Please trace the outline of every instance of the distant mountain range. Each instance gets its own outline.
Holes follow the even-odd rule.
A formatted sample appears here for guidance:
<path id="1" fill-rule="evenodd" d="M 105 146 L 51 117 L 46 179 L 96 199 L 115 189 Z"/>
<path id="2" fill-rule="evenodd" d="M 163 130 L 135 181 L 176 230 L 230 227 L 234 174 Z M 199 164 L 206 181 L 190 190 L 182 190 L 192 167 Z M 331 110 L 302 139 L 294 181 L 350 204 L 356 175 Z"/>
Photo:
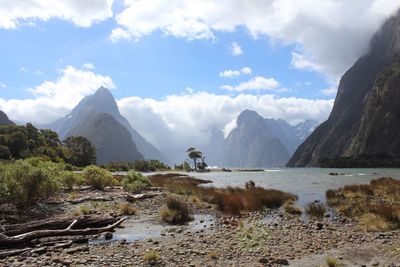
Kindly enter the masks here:
<path id="1" fill-rule="evenodd" d="M 228 135 L 225 140 L 222 131 L 214 127 L 210 129 L 211 136 L 210 141 L 207 145 L 199 148 L 206 155 L 213 155 L 206 158 L 206 162 L 212 166 L 239 167 L 243 168 L 248 167 L 278 167 L 285 166 L 290 157 L 297 147 L 315 128 L 319 124 L 316 121 L 308 120 L 293 126 L 282 120 L 264 118 L 254 111 L 245 110 L 238 116 L 236 126 Z"/>
<path id="2" fill-rule="evenodd" d="M 342 77 L 340 83 L 333 109 L 327 121 L 321 124 L 306 140 L 297 150 L 287 165 L 293 167 L 315 166 L 334 167 L 383 167 L 400 166 L 400 10 L 397 15 L 390 18 L 374 36 L 370 43 L 370 50 L 356 62 Z"/>
<path id="3" fill-rule="evenodd" d="M 13 123 L 4 112 L 0 110 L 0 125 L 14 125 L 14 121 Z"/>
<path id="4" fill-rule="evenodd" d="M 237 117 L 237 125 L 225 138 L 222 130 L 214 125 L 209 128 L 208 142 L 202 146 L 197 147 L 206 155 L 206 162 L 211 166 L 236 167 L 244 168 L 249 167 L 261 168 L 266 167 L 280 167 L 285 165 L 299 144 L 303 142 L 319 123 L 309 120 L 293 126 L 282 120 L 264 118 L 254 111 L 246 110 Z M 42 125 L 41 128 L 48 128 L 57 132 L 62 140 L 70 136 L 83 136 L 89 139 L 97 150 L 97 163 L 101 164 L 109 162 L 124 161 L 131 161 L 147 159 L 156 159 L 168 164 L 172 164 L 171 160 L 141 136 L 120 113 L 116 101 L 108 89 L 101 87 L 93 95 L 87 96 L 66 116 L 48 125 Z M 5 113 L 0 112 L 0 124 L 12 124 Z M 186 151 L 181 151 L 183 157 Z"/>
<path id="5" fill-rule="evenodd" d="M 70 114 L 63 118 L 58 120 L 51 124 L 45 126 L 56 131 L 62 139 L 72 135 L 79 135 L 87 137 L 97 148 L 98 162 L 103 163 L 113 161 L 128 161 L 146 159 L 156 159 L 168 164 L 170 164 L 170 160 L 156 148 L 142 137 L 136 130 L 132 128 L 127 119 L 120 114 L 116 101 L 108 89 L 101 87 L 93 95 L 84 97 L 77 106 L 72 110 Z"/>

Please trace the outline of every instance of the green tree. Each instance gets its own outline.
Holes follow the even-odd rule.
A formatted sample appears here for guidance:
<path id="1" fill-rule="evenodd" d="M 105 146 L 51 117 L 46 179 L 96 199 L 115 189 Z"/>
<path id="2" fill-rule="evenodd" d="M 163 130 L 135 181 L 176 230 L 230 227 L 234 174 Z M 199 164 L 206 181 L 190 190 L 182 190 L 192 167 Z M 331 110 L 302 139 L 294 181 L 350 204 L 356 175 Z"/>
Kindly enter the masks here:
<path id="1" fill-rule="evenodd" d="M 203 157 L 202 152 L 195 149 L 196 148 L 191 147 L 186 151 L 189 158 L 193 161 L 194 168 L 197 172 L 197 170 L 199 166 L 198 160 L 201 159 L 203 159 L 203 162 L 201 163 L 204 163 L 204 161 Z M 199 165 L 203 166 L 202 164 Z"/>
<path id="2" fill-rule="evenodd" d="M 12 157 L 17 158 L 23 157 L 22 156 L 22 152 L 28 148 L 28 144 L 27 139 L 23 132 L 21 131 L 16 131 L 11 134 L 8 137 L 6 142 Z"/>
<path id="3" fill-rule="evenodd" d="M 72 152 L 71 158 L 66 161 L 71 164 L 80 167 L 88 166 L 96 163 L 96 150 L 95 148 L 87 138 L 80 136 L 69 136 L 64 142 L 64 143 L 68 149 L 69 148 Z"/>
<path id="4" fill-rule="evenodd" d="M 41 129 L 40 132 L 46 144 L 46 146 L 51 147 L 57 147 L 61 145 L 61 142 L 57 133 L 51 130 L 47 129 Z"/>
<path id="5" fill-rule="evenodd" d="M 0 146 L 0 159 L 6 160 L 10 159 L 11 155 L 9 150 L 7 146 L 1 145 Z"/>

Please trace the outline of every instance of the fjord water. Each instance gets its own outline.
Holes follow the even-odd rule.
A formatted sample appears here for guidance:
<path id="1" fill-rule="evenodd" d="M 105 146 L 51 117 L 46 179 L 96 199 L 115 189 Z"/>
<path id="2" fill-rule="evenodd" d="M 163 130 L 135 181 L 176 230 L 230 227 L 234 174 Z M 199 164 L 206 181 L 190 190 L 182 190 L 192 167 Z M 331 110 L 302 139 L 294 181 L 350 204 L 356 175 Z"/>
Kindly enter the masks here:
<path id="1" fill-rule="evenodd" d="M 304 207 L 306 204 L 315 200 L 325 201 L 325 194 L 326 190 L 339 188 L 351 184 L 367 184 L 370 180 L 382 177 L 392 177 L 396 179 L 400 179 L 400 169 L 342 169 L 308 168 L 283 168 L 279 169 L 268 169 L 258 172 L 220 172 L 198 173 L 189 174 L 194 177 L 214 181 L 208 186 L 223 187 L 231 186 L 234 187 L 244 187 L 246 181 L 253 180 L 257 186 L 276 189 L 292 193 L 299 196 L 298 204 Z M 330 173 L 338 173 L 338 175 L 330 175 Z"/>

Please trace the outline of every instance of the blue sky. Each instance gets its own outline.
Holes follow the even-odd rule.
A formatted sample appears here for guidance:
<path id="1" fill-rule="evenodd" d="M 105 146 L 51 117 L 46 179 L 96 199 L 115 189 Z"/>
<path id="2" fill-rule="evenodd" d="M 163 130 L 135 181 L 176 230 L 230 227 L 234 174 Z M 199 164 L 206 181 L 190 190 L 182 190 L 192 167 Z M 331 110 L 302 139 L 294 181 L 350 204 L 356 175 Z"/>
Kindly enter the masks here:
<path id="1" fill-rule="evenodd" d="M 167 36 L 160 32 L 144 37 L 137 41 L 125 40 L 114 42 L 109 39 L 109 35 L 116 23 L 110 19 L 96 24 L 89 28 L 77 27 L 70 22 L 58 19 L 53 19 L 46 22 L 38 22 L 32 27 L 24 27 L 14 30 L 0 29 L 1 40 L 0 47 L 2 62 L 0 66 L 0 79 L 7 87 L 2 90 L 2 97 L 6 99 L 15 98 L 29 98 L 32 94 L 26 88 L 37 86 L 46 80 L 55 80 L 59 75 L 59 70 L 69 65 L 79 68 L 86 63 L 94 64 L 96 73 L 110 76 L 118 88 L 114 93 L 117 98 L 132 96 L 147 97 L 159 99 L 167 95 L 181 93 L 186 87 L 225 95 L 227 91 L 220 88 L 224 84 L 236 84 L 247 80 L 254 76 L 270 77 L 276 79 L 285 90 L 278 95 L 311 98 L 323 98 L 328 99 L 333 97 L 321 94 L 321 90 L 330 86 L 324 76 L 320 73 L 297 69 L 291 66 L 292 52 L 296 45 L 273 45 L 268 37 L 254 38 L 242 27 L 232 33 L 216 33 L 216 38 L 212 40 L 189 40 Z M 252 69 L 252 75 L 243 75 L 233 78 L 220 77 L 219 72 L 226 70 L 237 70 L 247 66 Z M 234 41 L 242 47 L 243 54 L 234 56 L 229 52 L 229 48 Z M 260 94 L 266 92 L 259 91 L 250 93 Z"/>
<path id="2" fill-rule="evenodd" d="M 111 88 L 121 112 L 142 135 L 162 150 L 185 148 L 193 139 L 206 143 L 210 127 L 216 126 L 227 134 L 235 125 L 237 116 L 245 109 L 251 109 L 268 118 L 283 119 L 293 124 L 309 119 L 322 122 L 328 117 L 334 102 L 340 76 L 368 49 L 369 41 L 385 20 L 396 12 L 400 6 L 399 0 L 217 0 L 192 1 L 188 0 L 99 0 L 95 1 L 77 0 L 21 0 L 17 1 L 0 1 L 0 109 L 6 112 L 11 119 L 19 123 L 31 122 L 37 125 L 44 125 L 67 115 L 84 96 L 92 94 L 102 85 Z M 231 48 L 234 43 L 242 53 L 233 54 Z"/>

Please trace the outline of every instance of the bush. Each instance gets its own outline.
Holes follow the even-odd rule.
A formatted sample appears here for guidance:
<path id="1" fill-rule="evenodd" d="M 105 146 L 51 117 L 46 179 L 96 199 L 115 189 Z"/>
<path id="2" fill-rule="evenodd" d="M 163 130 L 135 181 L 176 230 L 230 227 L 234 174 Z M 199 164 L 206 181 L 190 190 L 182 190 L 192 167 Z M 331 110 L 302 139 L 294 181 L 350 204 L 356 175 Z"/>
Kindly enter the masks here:
<path id="1" fill-rule="evenodd" d="M 131 216 L 132 215 L 136 215 L 137 211 L 135 207 L 132 204 L 126 203 L 122 204 L 121 204 L 117 207 L 119 207 L 120 214 L 123 215 Z"/>
<path id="2" fill-rule="evenodd" d="M 361 228 L 368 231 L 372 231 L 380 229 L 383 230 L 396 229 L 400 227 L 400 181 L 389 177 L 384 177 L 378 179 L 372 180 L 369 185 L 351 185 L 335 190 L 328 190 L 326 194 L 329 205 L 335 207 L 338 211 L 344 215 L 359 221 Z"/>
<path id="3" fill-rule="evenodd" d="M 72 191 L 74 186 L 78 184 L 79 182 L 78 175 L 72 172 L 63 172 L 60 176 L 62 184 L 65 186 L 68 191 Z"/>
<path id="4" fill-rule="evenodd" d="M 12 204 L 19 208 L 21 208 L 35 204 L 39 200 L 44 200 L 56 194 L 60 190 L 61 184 L 59 180 L 59 175 L 63 172 L 62 165 L 36 159 L 32 159 L 28 160 L 20 160 L 15 162 L 4 164 L 0 164 L 0 202 Z"/>
<path id="5" fill-rule="evenodd" d="M 359 222 L 361 229 L 362 229 L 369 232 L 372 231 L 386 231 L 390 229 L 390 224 L 387 222 L 381 217 L 377 215 L 369 213 L 365 214 L 363 214 L 360 218 L 360 222 Z"/>
<path id="6" fill-rule="evenodd" d="M 126 177 L 122 180 L 122 184 L 125 191 L 127 191 L 131 193 L 139 193 L 143 190 L 147 188 L 152 186 L 152 184 L 148 178 L 148 177 L 142 175 L 142 174 L 133 171 L 128 173 Z"/>
<path id="7" fill-rule="evenodd" d="M 92 187 L 93 189 L 98 190 L 103 190 L 107 186 L 112 185 L 113 181 L 113 177 L 111 173 L 110 172 L 106 170 L 93 165 L 91 166 L 85 167 L 83 170 L 82 176 L 86 184 Z"/>
<path id="8" fill-rule="evenodd" d="M 325 258 L 326 266 L 329 267 L 336 267 L 343 266 L 342 262 L 337 259 L 338 258 L 327 257 Z"/>
<path id="9" fill-rule="evenodd" d="M 144 260 L 150 263 L 154 263 L 161 259 L 161 258 L 158 252 L 154 250 L 150 250 L 146 252 L 143 256 Z"/>
<path id="10" fill-rule="evenodd" d="M 167 208 L 161 211 L 161 216 L 162 220 L 168 223 L 173 224 L 180 224 L 193 220 L 193 217 L 186 203 L 182 201 L 177 198 L 169 196 L 166 202 Z"/>
<path id="11" fill-rule="evenodd" d="M 306 208 L 306 213 L 312 218 L 321 219 L 324 217 L 326 210 L 326 208 L 324 204 L 319 202 L 311 202 L 313 203 L 309 203 Z"/>

